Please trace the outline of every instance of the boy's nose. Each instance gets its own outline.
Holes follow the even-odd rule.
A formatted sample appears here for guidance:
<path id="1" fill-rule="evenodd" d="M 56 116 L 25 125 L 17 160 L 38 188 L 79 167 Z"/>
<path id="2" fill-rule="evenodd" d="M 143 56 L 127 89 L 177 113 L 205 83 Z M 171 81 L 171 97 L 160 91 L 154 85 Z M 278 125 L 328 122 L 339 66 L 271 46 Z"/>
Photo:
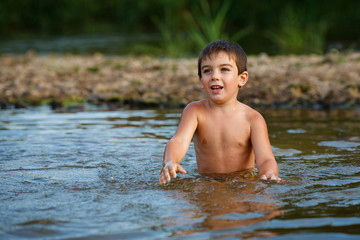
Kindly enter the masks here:
<path id="1" fill-rule="evenodd" d="M 219 80 L 220 79 L 220 75 L 218 71 L 214 71 L 213 73 L 212 80 Z"/>

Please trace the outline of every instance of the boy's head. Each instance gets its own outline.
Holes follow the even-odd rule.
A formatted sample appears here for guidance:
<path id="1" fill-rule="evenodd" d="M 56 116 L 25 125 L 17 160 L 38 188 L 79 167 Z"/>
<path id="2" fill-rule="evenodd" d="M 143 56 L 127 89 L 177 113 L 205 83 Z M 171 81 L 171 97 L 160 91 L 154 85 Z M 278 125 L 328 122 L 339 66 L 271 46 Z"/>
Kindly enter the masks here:
<path id="1" fill-rule="evenodd" d="M 234 60 L 237 66 L 238 70 L 238 72 L 239 76 L 242 72 L 247 71 L 247 58 L 245 53 L 243 49 L 236 43 L 226 40 L 218 40 L 208 44 L 201 52 L 198 59 L 198 76 L 201 77 L 201 64 L 203 60 L 207 58 L 212 57 L 213 54 L 217 54 L 218 52 L 222 51 L 226 52 L 229 56 L 231 58 Z"/>

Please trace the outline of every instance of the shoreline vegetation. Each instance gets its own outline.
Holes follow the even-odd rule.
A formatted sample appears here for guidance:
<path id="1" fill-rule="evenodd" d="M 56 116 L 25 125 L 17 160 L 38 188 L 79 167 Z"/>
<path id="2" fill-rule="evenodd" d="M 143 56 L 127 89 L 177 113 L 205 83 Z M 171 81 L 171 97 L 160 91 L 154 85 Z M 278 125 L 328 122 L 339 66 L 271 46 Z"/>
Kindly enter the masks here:
<path id="1" fill-rule="evenodd" d="M 105 56 L 101 54 L 85 55 L 51 55 L 41 56 L 29 50 L 26 54 L 17 56 L 7 55 L 0 56 L 0 105 L 2 109 L 44 105 L 49 105 L 54 109 L 75 107 L 82 108 L 85 104 L 106 105 L 110 108 L 127 107 L 182 107 L 188 103 L 205 97 L 200 85 L 197 75 L 197 58 L 166 58 L 143 56 Z M 360 52 L 344 53 L 334 51 L 325 55 L 281 56 L 270 56 L 263 54 L 248 57 L 249 82 L 239 92 L 239 101 L 254 107 L 284 107 L 291 108 L 298 107 L 323 109 L 360 106 Z"/>

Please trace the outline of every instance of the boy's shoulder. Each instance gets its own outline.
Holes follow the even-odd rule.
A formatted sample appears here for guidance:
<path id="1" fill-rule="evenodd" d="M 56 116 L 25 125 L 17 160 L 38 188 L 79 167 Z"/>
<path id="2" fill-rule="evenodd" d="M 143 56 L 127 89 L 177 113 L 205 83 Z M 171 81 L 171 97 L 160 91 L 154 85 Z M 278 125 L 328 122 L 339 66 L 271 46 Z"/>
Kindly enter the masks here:
<path id="1" fill-rule="evenodd" d="M 205 117 L 209 116 L 209 107 L 206 99 L 201 100 L 195 101 L 194 101 L 186 105 L 186 106 L 183 111 L 182 115 L 191 116 L 195 117 L 198 119 L 202 119 Z"/>
<path id="2" fill-rule="evenodd" d="M 251 123 L 251 121 L 262 120 L 263 118 L 263 116 L 256 110 L 245 104 L 241 103 L 238 104 L 240 104 L 240 108 L 239 113 L 244 115 Z"/>
<path id="3" fill-rule="evenodd" d="M 195 110 L 199 111 L 198 110 L 204 109 L 205 105 L 204 106 L 205 101 L 204 100 L 200 100 L 198 101 L 194 101 L 186 105 L 187 106 L 183 109 L 189 111 Z"/>

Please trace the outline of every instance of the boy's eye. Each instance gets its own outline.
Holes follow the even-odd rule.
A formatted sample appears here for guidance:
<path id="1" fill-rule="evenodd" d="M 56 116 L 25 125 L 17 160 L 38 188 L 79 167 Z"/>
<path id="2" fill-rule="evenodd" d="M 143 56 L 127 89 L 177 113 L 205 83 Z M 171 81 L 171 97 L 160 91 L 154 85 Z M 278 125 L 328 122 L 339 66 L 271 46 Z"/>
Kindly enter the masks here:
<path id="1" fill-rule="evenodd" d="M 212 70 L 208 69 L 206 69 L 202 71 L 204 72 L 202 73 L 208 73 Z"/>
<path id="2" fill-rule="evenodd" d="M 221 71 L 230 71 L 230 69 L 226 68 L 221 68 Z"/>

